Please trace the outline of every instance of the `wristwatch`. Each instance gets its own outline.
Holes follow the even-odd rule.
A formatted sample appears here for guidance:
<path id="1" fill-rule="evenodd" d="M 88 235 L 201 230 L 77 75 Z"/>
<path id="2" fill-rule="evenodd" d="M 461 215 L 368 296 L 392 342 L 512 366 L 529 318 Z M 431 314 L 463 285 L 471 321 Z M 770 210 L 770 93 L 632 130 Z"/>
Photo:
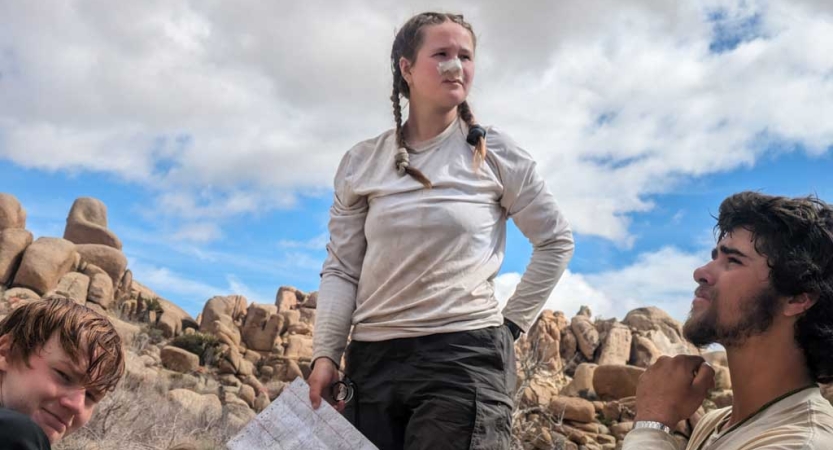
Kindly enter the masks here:
<path id="1" fill-rule="evenodd" d="M 670 435 L 673 434 L 671 428 L 664 424 L 659 422 L 653 421 L 638 421 L 634 423 L 633 429 L 645 428 L 659 430 L 664 432 Z"/>

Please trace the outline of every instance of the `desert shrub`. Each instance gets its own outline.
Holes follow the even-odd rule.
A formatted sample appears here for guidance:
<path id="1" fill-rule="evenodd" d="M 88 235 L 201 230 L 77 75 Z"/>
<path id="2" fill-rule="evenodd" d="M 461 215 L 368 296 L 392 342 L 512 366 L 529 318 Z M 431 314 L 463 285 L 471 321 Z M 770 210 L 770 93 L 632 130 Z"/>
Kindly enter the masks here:
<path id="1" fill-rule="evenodd" d="M 98 405 L 97 411 L 86 426 L 53 447 L 57 450 L 80 450 L 103 449 L 135 450 L 189 448 L 200 450 L 225 449 L 225 443 L 240 430 L 227 421 L 225 414 L 219 419 L 214 419 L 185 410 L 166 398 L 167 386 L 161 378 L 157 383 L 122 383 Z"/>
<path id="2" fill-rule="evenodd" d="M 153 297 L 146 300 L 145 307 L 145 311 L 153 311 L 159 313 L 163 312 L 160 301 L 159 301 L 158 297 Z"/>
<path id="3" fill-rule="evenodd" d="M 196 332 L 192 334 L 184 334 L 177 337 L 170 341 L 170 345 L 183 349 L 199 356 L 201 365 L 212 364 L 213 356 L 216 355 L 219 344 L 217 337 L 211 334 Z"/>

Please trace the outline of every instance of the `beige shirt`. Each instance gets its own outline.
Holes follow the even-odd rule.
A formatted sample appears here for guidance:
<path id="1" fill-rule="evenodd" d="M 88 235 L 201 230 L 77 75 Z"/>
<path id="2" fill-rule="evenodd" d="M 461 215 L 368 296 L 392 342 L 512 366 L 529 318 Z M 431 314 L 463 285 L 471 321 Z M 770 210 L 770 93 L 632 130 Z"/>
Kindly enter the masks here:
<path id="1" fill-rule="evenodd" d="M 833 450 L 833 406 L 822 396 L 819 388 L 811 388 L 788 397 L 774 404 L 736 429 L 726 429 L 722 433 L 718 432 L 731 414 L 731 407 L 716 410 L 705 415 L 695 428 L 687 446 L 681 448 L 673 437 L 659 430 L 645 429 L 637 429 L 630 432 L 624 441 L 623 450 L 705 450 Z"/>
<path id="2" fill-rule="evenodd" d="M 434 188 L 426 189 L 412 177 L 398 175 L 393 164 L 397 147 L 393 130 L 359 144 L 346 153 L 335 176 L 334 199 L 330 212 L 328 256 L 323 266 L 314 336 L 314 359 L 323 356 L 339 362 L 352 326 L 353 340 L 374 341 L 470 330 L 502 324 L 504 315 L 525 330 L 529 328 L 571 259 L 574 245 L 570 228 L 537 170 L 534 160 L 508 137 L 492 127 L 487 134 L 487 158 L 478 171 L 473 170 L 473 148 L 465 142 L 466 127 L 459 119 L 434 139 L 415 145 L 409 161 L 432 181 Z M 501 314 L 492 283 L 503 262 L 507 219 L 511 218 L 533 245 L 533 255 L 519 285 Z"/>

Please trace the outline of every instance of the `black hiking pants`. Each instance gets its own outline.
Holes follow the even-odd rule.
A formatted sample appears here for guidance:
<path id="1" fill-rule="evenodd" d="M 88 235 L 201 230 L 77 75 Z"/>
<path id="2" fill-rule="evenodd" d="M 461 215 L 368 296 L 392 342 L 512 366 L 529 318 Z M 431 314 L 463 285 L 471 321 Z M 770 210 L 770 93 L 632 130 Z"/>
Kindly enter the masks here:
<path id="1" fill-rule="evenodd" d="M 347 405 L 344 415 L 381 450 L 456 450 L 479 449 L 500 450 L 509 448 L 511 435 L 511 416 L 516 379 L 513 335 L 505 325 L 470 331 L 441 334 L 376 342 L 351 342 L 346 352 L 346 375 L 355 385 L 355 397 Z"/>

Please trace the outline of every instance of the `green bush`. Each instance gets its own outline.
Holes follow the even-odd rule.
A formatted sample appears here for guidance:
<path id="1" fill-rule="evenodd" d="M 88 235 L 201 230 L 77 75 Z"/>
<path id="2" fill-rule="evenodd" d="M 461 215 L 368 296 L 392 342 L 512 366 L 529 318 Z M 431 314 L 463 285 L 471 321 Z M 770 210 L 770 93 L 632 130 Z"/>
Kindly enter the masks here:
<path id="1" fill-rule="evenodd" d="M 159 313 L 163 312 L 160 301 L 159 301 L 158 297 L 154 297 L 147 300 L 145 304 L 145 311 L 153 311 Z"/>
<path id="2" fill-rule="evenodd" d="M 171 340 L 170 345 L 177 347 L 197 355 L 200 357 L 200 364 L 205 365 L 207 359 L 212 359 L 210 356 L 216 354 L 219 346 L 219 341 L 215 335 L 204 333 L 196 332 L 192 334 L 183 334 Z"/>

